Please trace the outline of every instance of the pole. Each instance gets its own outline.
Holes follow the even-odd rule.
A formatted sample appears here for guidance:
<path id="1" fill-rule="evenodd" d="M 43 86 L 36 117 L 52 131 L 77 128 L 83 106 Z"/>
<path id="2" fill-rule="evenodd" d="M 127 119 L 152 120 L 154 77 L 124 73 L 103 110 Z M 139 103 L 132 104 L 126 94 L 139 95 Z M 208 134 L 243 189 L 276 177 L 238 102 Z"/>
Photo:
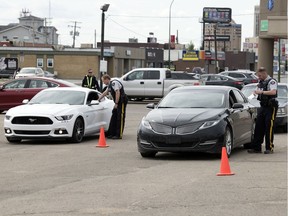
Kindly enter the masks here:
<path id="1" fill-rule="evenodd" d="M 217 37 L 216 33 L 217 27 L 217 23 L 215 23 L 214 28 L 214 40 L 215 46 L 214 44 L 215 50 L 215 71 L 216 75 L 218 73 L 218 69 L 217 54 L 217 42 L 216 35 Z"/>
<path id="2" fill-rule="evenodd" d="M 205 23 L 203 20 L 203 35 L 202 46 L 202 50 L 205 50 L 204 45 L 205 47 Z M 209 41 L 209 43 L 210 43 L 210 42 Z M 209 47 L 209 49 L 210 49 L 210 48 Z"/>
<path id="3" fill-rule="evenodd" d="M 172 0 L 172 1 L 169 8 L 169 43 L 168 47 L 169 45 L 168 50 L 169 48 L 168 53 L 168 66 L 169 70 L 171 68 L 170 61 L 171 61 L 170 59 L 171 45 L 171 8 L 174 1 L 175 0 Z"/>
<path id="4" fill-rule="evenodd" d="M 76 32 L 76 20 L 74 24 L 73 38 L 73 43 L 72 48 L 76 47 L 75 46 L 75 42 Z"/>
<path id="5" fill-rule="evenodd" d="M 104 10 L 102 10 L 102 14 L 101 29 L 101 48 L 100 63 L 101 65 L 101 60 L 104 60 L 104 33 L 105 25 L 104 27 L 105 23 L 105 15 Z M 100 90 L 101 92 L 103 87 L 102 76 L 102 71 L 99 70 L 100 76 Z"/>
<path id="6" fill-rule="evenodd" d="M 279 37 L 278 42 L 278 66 L 279 64 L 278 71 L 278 82 L 280 82 L 281 76 L 281 40 Z"/>

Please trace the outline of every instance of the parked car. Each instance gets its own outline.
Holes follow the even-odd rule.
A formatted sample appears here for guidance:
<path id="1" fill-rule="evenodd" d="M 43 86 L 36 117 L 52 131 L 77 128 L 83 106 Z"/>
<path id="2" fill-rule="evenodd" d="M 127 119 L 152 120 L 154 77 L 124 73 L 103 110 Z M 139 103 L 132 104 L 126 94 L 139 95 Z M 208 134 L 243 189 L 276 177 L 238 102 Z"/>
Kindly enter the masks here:
<path id="1" fill-rule="evenodd" d="M 224 71 L 218 74 L 220 74 L 226 76 L 228 76 L 236 78 L 243 81 L 245 85 L 251 83 L 258 83 L 258 77 L 256 76 L 254 71 L 246 71 L 242 70 L 240 71 Z"/>
<path id="2" fill-rule="evenodd" d="M 44 71 L 44 76 L 46 77 L 53 78 L 57 78 L 57 75 L 48 71 Z"/>
<path id="3" fill-rule="evenodd" d="M 15 73 L 17 72 L 15 70 L 7 69 L 2 69 L 4 70 L 0 70 L 0 78 L 13 78 Z"/>
<path id="4" fill-rule="evenodd" d="M 287 131 L 288 106 L 288 100 L 287 96 L 288 88 L 288 84 L 286 83 L 278 83 L 277 95 L 277 99 L 279 103 L 279 107 L 277 113 L 275 121 L 275 125 L 280 127 L 284 127 L 282 128 Z M 250 103 L 257 107 L 260 107 L 260 104 L 256 96 L 252 97 L 250 97 L 256 89 L 257 88 L 257 84 L 248 84 L 241 90 L 246 97 L 249 98 Z"/>
<path id="5" fill-rule="evenodd" d="M 183 71 L 171 71 L 171 79 L 175 79 L 186 80 L 184 79 L 191 80 L 198 80 L 194 75 Z"/>
<path id="6" fill-rule="evenodd" d="M 78 143 L 82 141 L 83 137 L 98 134 L 102 126 L 106 132 L 108 129 L 114 105 L 114 101 L 104 98 L 99 102 L 98 100 L 100 93 L 95 90 L 86 88 L 76 87 L 72 88 L 64 87 L 62 88 L 52 88 L 43 90 L 33 97 L 29 103 L 12 108 L 6 113 L 4 121 L 4 129 L 6 138 L 10 142 L 21 142 L 22 139 L 31 139 L 48 138 L 67 139 L 72 142 Z"/>
<path id="7" fill-rule="evenodd" d="M 41 68 L 33 67 L 25 67 L 23 68 L 16 74 L 15 79 L 26 77 L 44 77 L 44 72 Z"/>
<path id="8" fill-rule="evenodd" d="M 181 86 L 190 85 L 199 85 L 199 81 L 195 79 L 188 80 L 186 79 L 181 80 L 179 79 L 172 79 L 171 71 L 166 68 L 137 68 L 127 73 L 120 78 L 119 79 L 122 83 L 124 87 L 126 93 L 129 98 L 136 98 L 140 99 L 149 98 L 161 98 L 173 89 Z"/>
<path id="9" fill-rule="evenodd" d="M 237 88 L 222 86 L 185 86 L 173 90 L 166 95 L 157 105 L 148 103 L 147 107 L 152 109 L 142 120 L 138 129 L 137 138 L 138 150 L 143 157 L 154 157 L 157 152 L 202 152 L 215 153 L 220 155 L 222 147 L 226 146 L 228 157 L 236 146 L 250 144 L 253 138 L 256 112 L 255 107 L 249 103 L 246 97 Z"/>
<path id="10" fill-rule="evenodd" d="M 240 80 L 235 78 L 218 74 L 202 74 L 200 78 L 200 83 L 206 85 L 216 85 L 225 86 L 229 86 L 237 88 L 241 90 L 242 89 L 244 85 L 243 81 Z"/>
<path id="11" fill-rule="evenodd" d="M 8 81 L 0 85 L 0 113 L 13 107 L 19 105 L 21 105 L 23 100 L 25 99 L 29 99 L 29 100 L 35 95 L 42 90 L 46 88 L 55 87 L 73 87 L 78 86 L 74 84 L 63 80 L 57 79 L 46 78 L 36 77 L 27 77 L 25 78 L 21 78 Z"/>

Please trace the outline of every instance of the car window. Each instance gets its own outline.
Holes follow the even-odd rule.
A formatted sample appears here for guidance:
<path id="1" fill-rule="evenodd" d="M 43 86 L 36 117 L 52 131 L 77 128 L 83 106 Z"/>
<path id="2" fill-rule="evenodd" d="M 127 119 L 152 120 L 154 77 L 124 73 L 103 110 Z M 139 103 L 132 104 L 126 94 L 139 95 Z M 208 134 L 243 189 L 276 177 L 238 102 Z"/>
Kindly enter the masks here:
<path id="1" fill-rule="evenodd" d="M 280 85 L 282 86 L 278 85 L 277 94 L 278 98 L 287 98 L 287 86 L 285 85 Z"/>
<path id="2" fill-rule="evenodd" d="M 237 73 L 229 73 L 229 76 L 236 78 L 246 78 L 243 74 Z"/>
<path id="3" fill-rule="evenodd" d="M 86 104 L 92 103 L 90 102 L 93 100 L 98 100 L 99 98 L 99 96 L 97 92 L 90 92 L 87 98 L 87 103 Z"/>
<path id="4" fill-rule="evenodd" d="M 254 91 L 256 90 L 257 86 L 255 85 L 256 86 L 252 85 L 254 86 L 243 86 L 245 87 L 241 90 L 243 94 L 247 97 L 249 97 L 253 92 Z"/>
<path id="5" fill-rule="evenodd" d="M 244 98 L 239 91 L 235 90 L 233 90 L 234 96 L 235 94 L 236 102 L 239 103 L 245 103 L 245 99 Z"/>
<path id="6" fill-rule="evenodd" d="M 127 80 L 128 80 L 143 79 L 144 73 L 144 71 L 135 71 L 131 73 L 127 76 Z"/>
<path id="7" fill-rule="evenodd" d="M 213 92 L 207 91 L 204 93 L 200 90 L 195 90 L 191 91 L 187 91 L 171 92 L 161 101 L 158 107 L 159 108 L 220 108 L 224 106 L 225 96 L 223 93 L 219 92 Z"/>
<path id="8" fill-rule="evenodd" d="M 24 88 L 25 86 L 26 80 L 15 80 L 15 81 L 8 83 L 4 86 L 4 89 L 13 89 Z"/>
<path id="9" fill-rule="evenodd" d="M 210 76 L 210 80 L 216 81 L 220 81 L 221 79 L 221 77 L 215 75 L 211 75 L 213 76 Z"/>
<path id="10" fill-rule="evenodd" d="M 58 87 L 59 85 L 59 84 L 52 82 L 46 82 L 49 88 L 50 87 Z"/>
<path id="11" fill-rule="evenodd" d="M 47 82 L 42 80 L 31 80 L 29 86 L 29 88 L 47 88 L 49 87 Z"/>
<path id="12" fill-rule="evenodd" d="M 166 72 L 166 76 L 167 80 L 169 78 L 171 78 L 172 74 L 171 76 L 171 72 L 172 71 L 168 70 Z"/>
<path id="13" fill-rule="evenodd" d="M 201 78 L 199 78 L 203 81 L 207 81 L 208 80 L 208 76 L 201 76 Z"/>
<path id="14" fill-rule="evenodd" d="M 160 79 L 160 71 L 145 71 L 144 74 L 144 79 Z"/>

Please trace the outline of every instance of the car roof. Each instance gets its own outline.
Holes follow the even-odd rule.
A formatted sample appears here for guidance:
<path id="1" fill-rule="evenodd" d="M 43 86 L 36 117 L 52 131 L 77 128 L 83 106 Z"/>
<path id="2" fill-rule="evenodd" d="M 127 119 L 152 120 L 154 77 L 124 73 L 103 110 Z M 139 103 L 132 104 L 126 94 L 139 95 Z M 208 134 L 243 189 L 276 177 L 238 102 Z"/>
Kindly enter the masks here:
<path id="1" fill-rule="evenodd" d="M 201 78 L 203 75 L 203 77 L 208 76 L 213 76 L 211 75 L 216 76 L 214 75 L 218 76 L 231 79 L 237 81 L 242 81 L 238 79 L 230 76 L 228 76 L 221 74 L 203 74 L 202 76 L 201 74 Z"/>
<path id="2" fill-rule="evenodd" d="M 214 90 L 219 91 L 223 91 L 225 92 L 233 89 L 233 90 L 237 89 L 236 90 L 238 89 L 233 87 L 227 86 L 214 86 L 204 85 L 202 86 L 185 86 L 179 87 L 174 89 L 173 92 L 175 91 L 196 90 L 209 90 L 213 91 Z"/>
<path id="3" fill-rule="evenodd" d="M 76 87 L 77 85 L 71 82 L 65 80 L 52 78 L 48 77 L 23 77 L 16 79 L 19 80 L 28 80 L 32 79 L 35 80 L 39 80 L 48 81 L 60 84 L 66 84 L 64 85 L 74 86 Z M 3 83 L 0 84 L 3 85 L 4 85 L 11 82 L 15 81 L 15 79 L 11 80 L 9 80 Z"/>
<path id="4" fill-rule="evenodd" d="M 78 87 L 69 87 L 53 88 L 47 88 L 41 91 L 80 91 L 84 92 L 88 93 L 86 92 L 97 91 L 92 89 L 86 88 L 80 86 Z"/>
<path id="5" fill-rule="evenodd" d="M 251 83 L 246 85 L 243 87 L 255 86 L 259 83 Z M 288 88 L 288 84 L 286 83 L 278 83 L 279 86 L 285 86 L 285 84 Z"/>

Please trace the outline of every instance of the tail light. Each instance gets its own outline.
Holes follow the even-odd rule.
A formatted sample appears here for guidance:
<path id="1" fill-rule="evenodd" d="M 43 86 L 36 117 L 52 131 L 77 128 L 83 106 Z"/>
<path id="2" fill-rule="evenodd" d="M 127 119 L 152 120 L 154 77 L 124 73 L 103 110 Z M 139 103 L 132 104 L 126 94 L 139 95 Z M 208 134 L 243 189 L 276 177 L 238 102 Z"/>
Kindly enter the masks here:
<path id="1" fill-rule="evenodd" d="M 234 84 L 239 85 L 243 85 L 243 82 L 239 81 L 235 81 Z"/>
<path id="2" fill-rule="evenodd" d="M 199 82 L 195 82 L 194 85 L 195 86 L 196 85 L 200 85 L 200 83 Z"/>
<path id="3" fill-rule="evenodd" d="M 254 80 L 253 78 L 252 83 L 258 83 L 258 80 Z"/>

